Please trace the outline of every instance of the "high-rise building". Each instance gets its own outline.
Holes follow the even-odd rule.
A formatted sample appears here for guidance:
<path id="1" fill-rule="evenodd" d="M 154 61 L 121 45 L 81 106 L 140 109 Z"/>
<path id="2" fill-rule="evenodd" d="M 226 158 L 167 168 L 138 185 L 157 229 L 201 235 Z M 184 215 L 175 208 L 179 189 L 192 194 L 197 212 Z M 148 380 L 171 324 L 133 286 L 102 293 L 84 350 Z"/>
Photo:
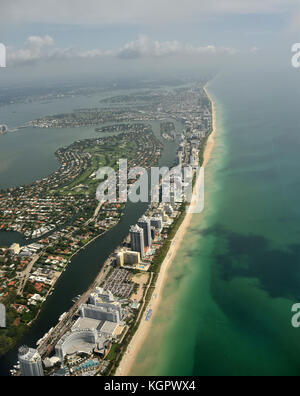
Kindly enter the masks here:
<path id="1" fill-rule="evenodd" d="M 87 318 L 97 320 L 114 322 L 115 323 L 120 323 L 123 313 L 121 305 L 115 298 L 112 293 L 108 290 L 105 291 L 103 288 L 97 288 L 91 294 L 87 304 L 84 304 L 81 306 L 80 315 L 83 318 Z"/>
<path id="2" fill-rule="evenodd" d="M 117 301 L 110 290 L 104 290 L 103 288 L 97 287 L 96 287 L 94 291 L 94 292 L 91 293 L 89 299 L 89 303 L 93 305 L 96 305 L 97 301 L 99 303 L 113 303 Z"/>
<path id="3" fill-rule="evenodd" d="M 121 320 L 122 310 L 120 305 L 116 305 L 108 303 L 97 303 L 97 305 L 85 304 L 81 306 L 80 313 L 81 318 L 87 318 L 102 321 L 107 321 L 119 324 Z"/>
<path id="4" fill-rule="evenodd" d="M 153 227 L 151 227 L 151 236 L 153 241 L 155 239 L 155 235 L 156 229 Z"/>
<path id="5" fill-rule="evenodd" d="M 167 215 L 172 215 L 174 211 L 172 206 L 169 204 L 165 204 L 164 208 L 164 212 L 165 211 Z"/>
<path id="6" fill-rule="evenodd" d="M 44 376 L 43 368 L 42 363 L 41 357 L 37 350 L 30 348 L 26 346 L 23 346 L 19 348 L 18 360 L 19 359 L 22 376 L 28 376 L 26 377 L 33 376 L 37 377 L 40 376 Z"/>
<path id="7" fill-rule="evenodd" d="M 144 235 L 144 230 L 137 225 L 136 226 L 132 226 L 130 230 L 131 246 L 132 250 L 140 253 L 142 259 L 145 255 L 145 250 Z"/>
<path id="8" fill-rule="evenodd" d="M 152 217 L 150 220 L 151 227 L 154 227 L 157 231 L 161 232 L 163 228 L 163 220 L 161 216 L 157 217 Z"/>
<path id="9" fill-rule="evenodd" d="M 117 256 L 117 263 L 121 266 L 123 267 L 126 266 L 134 267 L 140 265 L 140 252 L 126 251 L 123 250 L 119 252 Z"/>
<path id="10" fill-rule="evenodd" d="M 144 233 L 144 247 L 151 247 L 152 245 L 151 229 L 151 225 L 150 218 L 143 216 L 138 222 L 138 226 L 143 229 Z"/>

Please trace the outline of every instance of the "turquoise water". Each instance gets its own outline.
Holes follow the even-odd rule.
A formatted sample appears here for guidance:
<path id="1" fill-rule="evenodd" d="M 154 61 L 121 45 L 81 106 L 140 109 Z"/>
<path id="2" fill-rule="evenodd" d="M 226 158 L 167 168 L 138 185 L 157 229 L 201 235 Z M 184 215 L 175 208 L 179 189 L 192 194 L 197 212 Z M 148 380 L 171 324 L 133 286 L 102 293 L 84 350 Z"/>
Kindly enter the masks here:
<path id="1" fill-rule="evenodd" d="M 175 375 L 300 375 L 300 331 L 291 327 L 291 306 L 300 300 L 299 196 L 300 192 L 299 136 L 300 126 L 299 98 L 300 94 L 300 75 L 290 71 L 257 69 L 237 70 L 219 76 L 209 88 L 216 102 L 218 127 L 213 154 L 206 170 L 206 203 L 204 212 L 194 217 L 181 249 L 169 272 L 162 302 L 144 346 L 132 371 L 133 374 Z M 54 153 L 59 146 L 70 144 L 78 138 L 97 136 L 92 128 L 61 130 L 41 130 L 30 128 L 0 137 L 0 187 L 26 183 L 45 176 L 56 169 L 58 165 Z M 48 301 L 37 323 L 22 342 L 34 347 L 36 341 L 57 322 L 58 316 L 70 307 L 72 298 L 85 290 L 92 281 L 107 256 L 122 239 L 137 213 L 131 206 L 124 221 L 105 238 L 101 239 L 75 259 L 57 285 L 55 292 Z M 66 102 L 30 106 L 0 108 L 0 120 L 13 128 L 36 117 L 85 106 L 81 98 L 80 103 Z M 0 375 L 4 375 L 16 360 L 16 349 L 0 360 Z M 94 106 L 99 100 L 95 98 L 86 98 L 86 105 Z M 82 267 L 90 269 L 82 278 Z M 171 165 L 173 154 L 167 158 Z"/>
<path id="2" fill-rule="evenodd" d="M 203 214 L 195 216 L 178 254 L 169 272 L 160 307 L 155 317 L 152 328 L 130 374 L 148 375 L 300 375 L 300 330 L 291 327 L 291 306 L 300 301 L 299 188 L 299 150 L 300 114 L 299 110 L 300 80 L 291 70 L 266 70 L 258 68 L 251 70 L 239 70 L 219 76 L 211 85 L 209 89 L 216 103 L 218 128 L 214 149 L 210 162 L 206 169 L 206 206 Z"/>

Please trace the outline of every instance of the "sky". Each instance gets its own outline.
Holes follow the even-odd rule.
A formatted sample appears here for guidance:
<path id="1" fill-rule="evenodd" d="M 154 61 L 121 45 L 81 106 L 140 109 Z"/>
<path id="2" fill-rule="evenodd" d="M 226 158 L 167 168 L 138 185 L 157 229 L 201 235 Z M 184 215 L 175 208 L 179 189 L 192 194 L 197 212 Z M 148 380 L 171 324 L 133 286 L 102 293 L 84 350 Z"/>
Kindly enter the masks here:
<path id="1" fill-rule="evenodd" d="M 196 66 L 229 64 L 239 58 L 249 57 L 249 61 L 272 51 L 275 57 L 280 48 L 284 57 L 289 53 L 292 45 L 300 34 L 300 13 L 299 0 L 98 0 L 0 0 L 0 41 L 7 46 L 7 70 L 1 70 L 0 81 L 18 78 L 32 78 L 38 76 L 75 75 L 79 73 L 97 73 L 110 74 L 135 73 L 142 70 L 167 71 L 188 70 Z"/>

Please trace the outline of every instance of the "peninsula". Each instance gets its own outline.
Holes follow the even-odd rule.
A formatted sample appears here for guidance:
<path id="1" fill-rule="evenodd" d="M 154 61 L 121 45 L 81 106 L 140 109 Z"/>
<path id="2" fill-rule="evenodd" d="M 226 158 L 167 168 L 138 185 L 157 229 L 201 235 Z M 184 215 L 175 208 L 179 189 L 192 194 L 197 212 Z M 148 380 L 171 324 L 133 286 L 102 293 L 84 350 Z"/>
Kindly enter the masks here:
<path id="1" fill-rule="evenodd" d="M 123 205 L 118 203 L 101 205 L 95 201 L 96 180 L 95 175 L 99 165 L 116 167 L 120 158 L 126 156 L 130 165 L 149 167 L 157 162 L 163 145 L 153 134 L 149 122 L 156 120 L 161 122 L 161 133 L 177 141 L 177 165 L 189 166 L 192 170 L 203 164 L 212 143 L 213 119 L 213 105 L 201 83 L 186 88 L 174 89 L 154 102 L 150 101 L 136 120 L 136 110 L 113 109 L 109 111 L 101 109 L 84 110 L 84 116 L 76 117 L 76 123 L 97 126 L 97 131 L 116 131 L 122 134 L 103 138 L 79 141 L 67 148 L 61 148 L 56 152 L 62 164 L 60 169 L 52 175 L 29 186 L 2 192 L 0 203 L 3 209 L 3 229 L 20 231 L 29 238 L 37 236 L 38 240 L 25 247 L 12 246 L 8 249 L 3 249 L 3 272 L 5 280 L 1 299 L 12 313 L 20 312 L 22 316 L 9 321 L 8 330 L 17 328 L 21 324 L 30 325 L 40 310 L 55 281 L 55 273 L 63 271 L 73 254 L 116 224 L 122 216 Z M 127 358 L 133 349 L 137 352 L 141 341 L 156 309 L 168 268 L 188 226 L 191 215 L 186 213 L 187 202 L 173 202 L 167 203 L 151 203 L 143 216 L 129 231 L 129 235 L 104 263 L 98 276 L 90 287 L 60 319 L 59 323 L 37 342 L 37 349 L 44 362 L 44 373 L 51 376 L 58 370 L 64 370 L 65 375 L 113 375 L 121 362 L 118 372 L 127 372 L 130 368 Z M 59 127 L 70 123 L 71 115 L 48 117 L 32 122 L 36 127 Z M 114 126 L 98 126 L 94 119 L 104 121 L 103 114 L 116 114 Z M 183 130 L 176 132 L 174 122 L 181 122 Z M 20 300 L 18 305 L 12 304 L 11 296 L 15 302 L 17 295 Z M 29 259 L 24 263 L 23 253 L 29 254 Z M 199 179 L 194 181 L 194 188 L 199 187 Z M 14 203 L 15 195 L 21 198 Z M 30 316 L 31 304 L 35 307 Z"/>

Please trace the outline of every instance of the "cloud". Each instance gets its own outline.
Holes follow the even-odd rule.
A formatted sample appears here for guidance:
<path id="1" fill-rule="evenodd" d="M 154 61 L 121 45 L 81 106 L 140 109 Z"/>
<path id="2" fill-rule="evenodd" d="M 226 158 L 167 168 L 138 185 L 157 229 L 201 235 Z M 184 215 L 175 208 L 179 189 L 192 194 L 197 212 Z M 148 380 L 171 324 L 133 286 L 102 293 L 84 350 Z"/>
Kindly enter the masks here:
<path id="1" fill-rule="evenodd" d="M 30 36 L 27 40 L 23 49 L 15 50 L 9 46 L 7 56 L 9 62 L 13 64 L 34 62 L 41 59 L 47 55 L 50 47 L 51 49 L 54 45 L 54 41 L 52 37 L 47 35 L 43 37 L 37 36 Z"/>
<path id="2" fill-rule="evenodd" d="M 213 45 L 201 46 L 180 43 L 179 41 L 158 41 L 152 40 L 145 35 L 140 35 L 137 40 L 126 43 L 119 49 L 112 49 L 108 50 L 94 49 L 84 51 L 74 48 L 56 48 L 53 38 L 47 35 L 43 37 L 37 36 L 32 36 L 27 39 L 23 48 L 17 49 L 9 47 L 7 53 L 8 64 L 12 66 L 17 65 L 32 64 L 41 61 L 56 61 L 82 59 L 94 59 L 106 57 L 112 57 L 121 59 L 158 58 L 174 56 L 195 56 L 200 55 L 204 56 L 219 55 L 234 55 L 238 52 L 235 48 L 217 47 Z"/>
<path id="3" fill-rule="evenodd" d="M 235 54 L 237 51 L 232 48 L 218 47 L 218 48 L 212 45 L 204 46 L 195 46 L 188 44 L 183 44 L 177 41 L 168 41 L 162 42 L 158 41 L 154 41 L 150 39 L 145 35 L 141 35 L 136 41 L 133 41 L 126 44 L 124 46 L 118 53 L 118 58 L 129 59 L 134 59 L 144 57 L 161 57 L 173 55 L 188 55 L 211 54 L 219 54 L 221 53 L 231 55 Z"/>
<path id="4" fill-rule="evenodd" d="M 233 13 L 238 14 L 261 13 L 288 12 L 298 4 L 298 0 L 179 0 L 66 0 L 1 0 L 1 9 L 0 20 L 2 23 L 23 22 L 40 22 L 78 24 L 95 23 L 99 24 L 138 23 L 155 23 L 173 20 L 184 20 L 188 18 L 194 17 L 198 18 L 209 13 Z"/>
<path id="5" fill-rule="evenodd" d="M 54 41 L 53 38 L 48 35 L 47 35 L 43 37 L 37 36 L 30 36 L 27 40 L 27 44 L 29 47 L 37 49 L 37 50 L 42 48 L 45 47 L 50 47 L 54 45 Z"/>
<path id="6" fill-rule="evenodd" d="M 51 36 L 47 35 L 43 37 L 39 36 L 30 36 L 25 43 L 24 48 L 20 49 L 16 49 L 12 47 L 7 47 L 7 59 L 9 65 L 20 65 L 37 63 L 39 61 L 64 60 L 79 59 L 93 59 L 102 56 L 106 56 L 111 53 L 108 51 L 101 51 L 100 49 L 96 49 L 85 51 L 81 51 L 74 48 L 56 48 L 54 40 Z"/>

